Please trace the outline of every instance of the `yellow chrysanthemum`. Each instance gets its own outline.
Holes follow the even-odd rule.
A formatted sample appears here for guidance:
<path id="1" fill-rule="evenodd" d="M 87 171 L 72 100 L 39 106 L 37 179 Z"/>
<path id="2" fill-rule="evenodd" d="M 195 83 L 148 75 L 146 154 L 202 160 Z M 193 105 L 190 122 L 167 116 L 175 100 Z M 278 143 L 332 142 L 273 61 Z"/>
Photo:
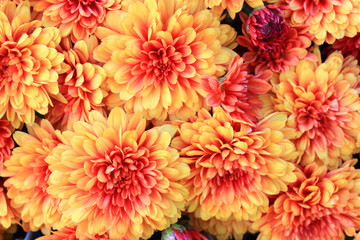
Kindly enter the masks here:
<path id="1" fill-rule="evenodd" d="M 145 130 L 146 121 L 139 112 L 129 119 L 121 108 L 114 108 L 107 119 L 96 110 L 90 113 L 88 122 L 79 121 L 74 124 L 73 131 L 66 131 L 62 134 L 67 141 L 65 145 L 60 145 L 53 150 L 51 160 L 48 192 L 55 197 L 62 200 L 60 205 L 63 215 L 63 220 L 70 219 L 77 227 L 76 236 L 78 237 L 83 234 L 97 235 L 107 234 L 112 239 L 118 239 L 126 236 L 132 239 L 149 238 L 155 230 L 163 230 L 176 221 L 181 216 L 180 212 L 185 206 L 185 199 L 189 193 L 179 181 L 189 175 L 189 167 L 180 161 L 178 152 L 170 146 L 171 136 L 168 132 L 157 129 Z"/>
<path id="2" fill-rule="evenodd" d="M 298 162 L 305 166 L 312 162 L 316 162 L 320 165 L 325 165 L 332 169 L 337 168 L 342 162 L 340 158 L 345 159 L 350 159 L 356 148 L 357 137 L 360 133 L 360 103 L 358 93 L 356 89 L 360 76 L 359 74 L 360 70 L 356 60 L 351 56 L 344 59 L 340 52 L 333 52 L 324 63 L 307 61 L 303 60 L 297 66 L 286 73 L 275 74 L 272 81 L 273 87 L 273 93 L 264 95 L 262 97 L 265 115 L 274 112 L 284 112 L 288 115 L 286 127 L 295 132 L 287 136 L 291 138 L 300 154 Z"/>
<path id="3" fill-rule="evenodd" d="M 347 236 L 353 236 L 360 227 L 360 190 L 359 186 L 360 182 L 360 171 L 351 166 L 351 162 L 349 160 L 336 170 L 330 171 L 324 166 L 320 167 L 313 163 L 308 165 L 304 168 L 297 169 L 296 173 L 297 181 L 289 185 L 289 190 L 281 194 L 277 197 L 267 213 L 257 222 L 251 227 L 260 231 L 259 240 L 334 240 L 345 239 L 344 231 Z"/>
<path id="4" fill-rule="evenodd" d="M 60 74 L 58 82 L 59 84 L 60 92 L 64 97 L 66 101 L 60 99 L 58 100 L 53 100 L 53 106 L 46 117 L 53 125 L 55 127 L 63 131 L 68 129 L 71 130 L 75 122 L 82 120 L 87 121 L 90 111 L 95 110 L 102 111 L 103 102 L 102 101 L 105 93 L 100 87 L 104 80 L 105 80 L 106 74 L 103 68 L 96 64 L 96 62 L 92 57 L 93 49 L 99 45 L 95 36 L 91 36 L 90 38 L 76 42 L 73 47 L 69 38 L 63 38 L 59 47 L 58 46 L 59 51 L 63 53 L 65 57 L 64 61 L 69 67 L 65 73 Z"/>
<path id="5" fill-rule="evenodd" d="M 185 119 L 203 107 L 205 93 L 200 86 L 201 74 L 205 74 L 219 77 L 225 73 L 227 66 L 236 53 L 230 49 L 236 46 L 235 39 L 235 30 L 229 26 L 220 24 L 219 17 L 199 4 L 193 1 L 189 2 L 182 0 L 140 0 L 129 5 L 127 11 L 115 11 L 109 12 L 104 22 L 104 27 L 98 27 L 96 34 L 102 41 L 99 47 L 95 49 L 94 54 L 95 59 L 104 63 L 104 68 L 108 76 L 107 84 L 111 93 L 107 104 L 111 105 L 116 102 L 123 104 L 126 111 L 131 112 L 143 112 L 147 117 L 164 120 L 168 117 Z M 111 96 L 115 94 L 118 98 Z"/>
<path id="6" fill-rule="evenodd" d="M 30 7 L 28 2 L 22 2 L 17 8 L 15 3 L 10 1 L 0 9 L 0 79 L 1 83 L 0 90 L 0 118 L 6 114 L 7 118 L 15 128 L 19 128 L 22 122 L 31 123 L 35 121 L 35 110 L 41 114 L 46 114 L 51 103 L 49 94 L 58 94 L 59 91 L 57 82 L 58 74 L 61 70 L 61 64 L 65 57 L 54 48 L 60 43 L 59 29 L 53 28 L 41 28 L 42 22 L 35 20 L 31 21 Z"/>
<path id="7" fill-rule="evenodd" d="M 231 218 L 237 221 L 258 220 L 267 209 L 269 202 L 268 195 L 274 195 L 287 190 L 287 184 L 296 180 L 293 170 L 296 168 L 289 161 L 296 157 L 293 144 L 284 138 L 281 128 L 285 126 L 286 114 L 275 114 L 254 125 L 238 120 L 231 120 L 230 116 L 220 108 L 216 108 L 213 117 L 205 110 L 200 111 L 197 117 L 192 117 L 190 122 L 183 123 L 180 128 L 180 135 L 172 141 L 172 147 L 178 149 L 182 161 L 189 165 L 191 171 L 190 176 L 184 179 L 183 183 L 189 191 L 188 204 L 188 212 L 194 212 L 195 217 L 208 220 L 212 217 L 221 220 L 227 220 Z"/>
<path id="8" fill-rule="evenodd" d="M 46 158 L 50 155 L 53 148 L 62 142 L 60 132 L 54 130 L 50 123 L 46 120 L 42 120 L 40 125 L 35 123 L 27 126 L 28 133 L 17 131 L 13 134 L 13 138 L 18 145 L 12 152 L 13 153 L 9 160 L 5 161 L 2 176 L 8 177 L 4 184 L 7 189 L 7 196 L 11 199 L 11 203 L 21 215 L 22 222 L 25 222 L 29 229 L 33 231 L 43 227 L 51 228 L 49 227 L 59 228 L 61 214 L 58 210 L 59 200 L 52 197 L 47 193 L 48 180 L 50 172 Z"/>

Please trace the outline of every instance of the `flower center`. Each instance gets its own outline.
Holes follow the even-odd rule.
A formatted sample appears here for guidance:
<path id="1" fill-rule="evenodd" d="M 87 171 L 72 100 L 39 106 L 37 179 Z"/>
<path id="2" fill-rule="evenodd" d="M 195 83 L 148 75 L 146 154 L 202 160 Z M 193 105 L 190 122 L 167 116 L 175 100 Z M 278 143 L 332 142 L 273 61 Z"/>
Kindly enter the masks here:
<path id="1" fill-rule="evenodd" d="M 158 87 L 162 82 L 166 81 L 170 88 L 177 83 L 178 73 L 185 71 L 186 66 L 183 60 L 183 55 L 176 50 L 175 46 L 171 45 L 168 45 L 164 42 L 160 42 L 160 40 L 154 40 L 144 43 L 144 49 L 141 53 L 141 61 L 139 67 L 135 67 L 136 71 L 138 71 L 133 74 L 139 73 L 138 74 L 146 76 L 146 79 L 151 80 L 144 84 L 149 85 L 154 85 L 154 87 Z"/>
<path id="2" fill-rule="evenodd" d="M 308 106 L 304 107 L 301 108 L 297 110 L 298 113 L 297 120 L 299 128 L 302 131 L 307 131 L 312 129 L 313 128 L 323 128 L 324 126 L 328 126 L 330 120 L 334 118 L 333 113 L 331 110 L 338 107 L 337 101 L 336 100 L 332 102 L 334 103 L 328 104 L 324 104 L 319 101 L 315 101 L 311 102 Z"/>
<path id="3" fill-rule="evenodd" d="M 12 47 L 13 44 L 6 44 L 6 43 L 1 46 L 0 51 L 0 76 L 2 80 L 1 83 L 2 86 L 8 82 L 18 82 L 23 71 L 22 72 L 21 62 L 20 57 L 21 59 L 22 53 L 17 49 Z"/>
<path id="4" fill-rule="evenodd" d="M 130 147 L 121 148 L 123 149 L 118 148 L 105 155 L 105 159 L 102 159 L 98 171 L 97 177 L 99 181 L 99 187 L 107 193 L 113 193 L 117 192 L 121 194 L 123 198 L 128 198 L 131 196 L 129 195 L 136 196 L 141 193 L 140 178 L 144 177 L 142 171 L 145 167 L 149 165 L 148 157 L 148 150 L 144 149 L 138 149 L 135 153 Z"/>

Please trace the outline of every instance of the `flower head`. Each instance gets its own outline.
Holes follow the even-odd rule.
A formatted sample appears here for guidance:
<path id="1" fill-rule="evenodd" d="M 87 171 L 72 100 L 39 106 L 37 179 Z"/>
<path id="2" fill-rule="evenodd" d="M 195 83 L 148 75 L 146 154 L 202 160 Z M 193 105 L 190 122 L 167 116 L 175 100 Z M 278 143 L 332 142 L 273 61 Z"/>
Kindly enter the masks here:
<path id="1" fill-rule="evenodd" d="M 259 94 L 264 94 L 270 90 L 271 86 L 268 81 L 270 80 L 272 74 L 269 70 L 257 75 L 248 74 L 248 64 L 243 62 L 243 59 L 238 56 L 231 61 L 226 76 L 220 78 L 221 83 L 214 77 L 206 75 L 202 75 L 201 86 L 207 93 L 206 101 L 209 106 L 214 107 L 221 105 L 222 108 L 233 118 L 239 119 L 250 122 L 256 122 L 262 115 L 260 110 L 261 102 L 258 97 Z"/>
<path id="2" fill-rule="evenodd" d="M 295 66 L 302 59 L 315 57 L 310 53 L 308 53 L 307 48 L 311 46 L 312 35 L 308 33 L 307 27 L 291 27 L 285 22 L 284 18 L 281 14 L 283 9 L 273 5 L 270 5 L 253 11 L 250 17 L 248 17 L 243 13 L 240 14 L 242 21 L 248 24 L 243 24 L 242 30 L 243 36 L 238 36 L 237 41 L 239 45 L 246 49 L 242 57 L 243 57 L 245 62 L 249 62 L 251 66 L 255 67 L 255 72 L 260 72 L 269 69 L 275 72 L 285 72 L 289 70 L 290 66 Z"/>
<path id="3" fill-rule="evenodd" d="M 104 69 L 98 65 L 96 63 L 92 57 L 92 50 L 98 45 L 95 35 L 85 41 L 83 40 L 76 42 L 73 47 L 69 38 L 63 38 L 59 47 L 60 51 L 64 54 L 65 58 L 64 62 L 69 66 L 66 72 L 60 75 L 58 80 L 60 92 L 65 99 L 53 99 L 53 106 L 46 117 L 53 125 L 59 129 L 64 130 L 71 129 L 75 122 L 81 120 L 88 120 L 89 112 L 92 110 L 102 110 L 104 92 L 100 87 L 106 76 Z"/>
<path id="4" fill-rule="evenodd" d="M 180 129 L 180 135 L 173 140 L 171 145 L 180 151 L 181 160 L 189 165 L 191 171 L 190 176 L 183 180 L 185 187 L 189 190 L 188 205 L 188 212 L 194 212 L 195 217 L 207 220 L 213 217 L 225 221 L 231 217 L 238 221 L 249 220 L 255 221 L 260 218 L 262 213 L 266 212 L 269 202 L 267 195 L 274 195 L 287 189 L 286 184 L 295 180 L 293 164 L 287 161 L 296 157 L 293 144 L 286 140 L 280 130 L 285 124 L 286 116 L 282 114 L 274 114 L 255 125 L 239 120 L 233 120 L 219 106 L 212 117 L 206 110 L 200 111 L 197 117 L 191 118 L 191 122 L 184 122 Z"/>
<path id="5" fill-rule="evenodd" d="M 347 159 L 351 158 L 356 146 L 357 137 L 360 132 L 360 105 L 358 93 L 356 89 L 360 77 L 359 74 L 360 69 L 353 57 L 349 56 L 344 59 L 340 52 L 334 52 L 329 56 L 325 62 L 321 64 L 319 58 L 318 62 L 302 61 L 294 68 L 287 73 L 275 74 L 272 81 L 273 85 L 272 93 L 260 96 L 264 103 L 264 109 L 265 115 L 274 112 L 284 112 L 288 115 L 287 123 L 287 127 L 295 131 L 290 137 L 295 144 L 297 150 L 300 152 L 299 161 L 303 166 L 315 161 L 320 165 L 325 165 L 331 168 L 337 168 L 341 162 L 339 158 Z"/>
<path id="6" fill-rule="evenodd" d="M 330 172 L 325 166 L 319 167 L 314 163 L 307 165 L 304 169 L 300 168 L 296 171 L 297 181 L 289 185 L 289 189 L 286 193 L 281 193 L 270 207 L 269 211 L 257 222 L 252 227 L 260 231 L 259 240 L 265 239 L 278 240 L 286 239 L 291 240 L 301 239 L 308 240 L 314 239 L 329 240 L 344 239 L 344 230 L 347 236 L 353 236 L 356 230 L 360 228 L 360 202 L 359 198 L 360 190 L 358 186 L 360 179 L 360 171 L 351 166 L 350 160 L 337 169 Z"/>
<path id="7" fill-rule="evenodd" d="M 112 239 L 118 239 L 126 236 L 132 239 L 149 238 L 155 230 L 163 230 L 180 218 L 180 212 L 185 206 L 185 199 L 188 193 L 179 180 L 189 175 L 189 167 L 181 162 L 177 151 L 170 147 L 171 135 L 162 129 L 155 128 L 145 131 L 146 121 L 139 112 L 129 119 L 123 110 L 115 107 L 107 118 L 95 110 L 90 113 L 88 122 L 79 121 L 74 124 L 73 131 L 64 131 L 63 136 L 68 142 L 56 147 L 49 159 L 51 174 L 49 178 L 49 186 L 47 190 L 51 195 L 62 200 L 60 206 L 63 216 L 61 221 L 65 227 L 66 225 L 63 221 L 69 219 L 73 224 L 77 225 L 76 236 L 84 234 L 96 235 L 107 234 Z"/>
<path id="8" fill-rule="evenodd" d="M 94 33 L 99 23 L 103 22 L 108 12 L 112 10 L 117 10 L 121 8 L 121 4 L 122 0 L 49 0 L 30 0 L 34 7 L 34 11 L 41 12 L 43 13 L 42 21 L 45 26 L 55 26 L 59 28 L 60 32 L 63 37 L 70 35 L 73 41 L 86 39 L 89 35 Z"/>
<path id="9" fill-rule="evenodd" d="M 290 10 L 286 14 L 291 26 L 309 26 L 309 31 L 314 37 L 314 42 L 319 45 L 323 44 L 325 42 L 332 44 L 336 39 L 340 39 L 345 36 L 350 37 L 354 37 L 360 30 L 360 19 L 358 15 L 360 10 L 360 6 L 356 0 L 323 0 L 319 1 L 305 0 L 276 0 L 277 4 L 282 5 L 289 6 Z"/>
<path id="10" fill-rule="evenodd" d="M 61 71 L 61 64 L 65 57 L 55 49 L 60 41 L 60 37 L 58 29 L 54 28 L 41 28 L 42 23 L 36 20 L 32 21 L 30 18 L 30 9 L 29 2 L 22 2 L 18 7 L 14 2 L 10 1 L 0 9 L 0 28 L 5 30 L 0 33 L 0 79 L 1 83 L 0 90 L 0 117 L 5 115 L 13 127 L 19 128 L 22 122 L 31 123 L 35 121 L 35 110 L 41 114 L 46 114 L 51 103 L 49 96 L 57 94 L 59 90 L 57 81 L 59 72 Z"/>
<path id="11" fill-rule="evenodd" d="M 286 23 L 284 17 L 281 15 L 284 14 L 284 8 L 279 7 L 274 5 L 266 5 L 268 6 L 253 11 L 247 20 L 246 25 L 248 29 L 251 40 L 254 46 L 263 49 L 271 49 L 280 45 L 286 39 L 286 35 L 290 28 L 290 26 Z"/>
<path id="12" fill-rule="evenodd" d="M 21 214 L 21 218 L 23 222 L 28 223 L 30 230 L 34 231 L 45 226 L 58 228 L 61 215 L 58 210 L 59 200 L 52 198 L 47 192 L 48 183 L 47 182 L 50 174 L 49 165 L 46 160 L 51 153 L 52 149 L 61 142 L 61 138 L 59 131 L 55 131 L 51 125 L 47 120 L 42 120 L 40 125 L 36 124 L 26 126 L 28 133 L 16 131 L 13 136 L 16 143 L 20 146 L 13 149 L 11 158 L 4 163 L 4 169 L 1 176 L 8 177 L 4 184 L 7 189 L 7 195 L 11 200 L 12 206 L 16 206 L 16 210 Z"/>
<path id="13" fill-rule="evenodd" d="M 200 86 L 201 74 L 207 74 L 213 76 L 219 76 L 223 75 L 230 61 L 237 54 L 226 46 L 234 47 L 235 35 L 235 30 L 227 25 L 220 25 L 219 17 L 210 11 L 202 7 L 194 1 L 172 0 L 165 1 L 147 0 L 140 0 L 130 5 L 127 11 L 110 11 L 105 20 L 104 27 L 99 27 L 95 34 L 103 41 L 94 51 L 95 60 L 105 63 L 104 68 L 107 74 L 107 84 L 110 91 L 118 96 L 124 105 L 125 110 L 129 112 L 143 112 L 147 117 L 163 120 L 169 117 L 180 115 L 180 118 L 187 119 L 192 112 L 201 109 L 203 105 L 205 92 Z M 229 35 L 222 35 L 222 30 Z"/>

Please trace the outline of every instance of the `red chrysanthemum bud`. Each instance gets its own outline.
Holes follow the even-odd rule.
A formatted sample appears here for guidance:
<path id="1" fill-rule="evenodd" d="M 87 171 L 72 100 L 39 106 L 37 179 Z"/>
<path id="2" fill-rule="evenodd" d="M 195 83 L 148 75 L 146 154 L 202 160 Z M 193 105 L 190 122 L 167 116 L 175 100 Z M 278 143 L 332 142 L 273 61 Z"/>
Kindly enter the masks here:
<path id="1" fill-rule="evenodd" d="M 273 5 L 268 5 L 252 12 L 252 13 L 246 22 L 252 43 L 256 46 L 263 49 L 272 49 L 276 46 L 279 46 L 285 40 L 286 34 L 290 28 L 289 24 L 286 23 L 284 17 L 280 14 L 284 14 L 285 7 L 281 7 Z"/>

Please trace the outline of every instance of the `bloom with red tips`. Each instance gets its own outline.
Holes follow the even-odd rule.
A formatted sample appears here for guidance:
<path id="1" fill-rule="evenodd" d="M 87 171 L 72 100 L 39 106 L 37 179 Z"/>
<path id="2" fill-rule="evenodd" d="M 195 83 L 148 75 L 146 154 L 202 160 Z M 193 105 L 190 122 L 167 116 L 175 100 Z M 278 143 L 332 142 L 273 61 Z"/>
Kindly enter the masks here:
<path id="1" fill-rule="evenodd" d="M 320 45 L 325 42 L 332 44 L 337 39 L 341 39 L 344 37 L 354 37 L 360 30 L 360 20 L 359 16 L 360 6 L 357 0 L 323 0 L 319 1 L 307 0 L 270 0 L 278 5 L 291 7 L 286 12 L 286 18 L 291 26 L 309 26 L 308 32 L 314 36 L 313 40 L 316 44 Z"/>
<path id="2" fill-rule="evenodd" d="M 70 35 L 73 41 L 82 40 L 86 39 L 89 35 L 94 33 L 98 24 L 103 22 L 108 12 L 112 10 L 117 10 L 121 8 L 121 4 L 122 0 L 56 0 L 30 0 L 34 7 L 34 11 L 43 13 L 42 21 L 45 26 L 54 26 L 59 28 L 62 36 L 63 37 Z"/>
<path id="3" fill-rule="evenodd" d="M 46 120 L 42 120 L 39 126 L 35 123 L 27 126 L 28 133 L 17 131 L 13 134 L 15 141 L 19 146 L 12 151 L 12 155 L 9 160 L 5 161 L 4 165 L 4 169 L 1 175 L 7 178 L 4 185 L 7 189 L 7 196 L 11 199 L 11 203 L 16 209 L 20 213 L 22 221 L 28 225 L 30 231 L 35 231 L 43 227 L 53 227 L 58 228 L 60 222 L 61 214 L 58 210 L 59 200 L 51 197 L 47 192 L 48 185 L 47 181 L 51 172 L 48 168 L 49 165 L 46 160 L 51 153 L 52 149 L 62 141 L 58 131 L 54 130 L 51 124 Z"/>
<path id="4" fill-rule="evenodd" d="M 65 57 L 56 50 L 61 38 L 58 29 L 51 27 L 42 28 L 40 21 L 31 19 L 30 3 L 26 1 L 21 3 L 17 6 L 14 1 L 10 1 L 0 9 L 0 44 L 0 117 L 1 119 L 4 115 L 14 128 L 18 128 L 24 123 L 33 123 L 35 120 L 35 111 L 41 114 L 46 114 L 48 111 L 48 107 L 52 104 L 49 96 L 58 94 L 59 91 L 57 82 L 58 76 L 62 69 L 62 63 Z"/>
<path id="5" fill-rule="evenodd" d="M 266 212 L 269 203 L 268 195 L 274 195 L 287 190 L 286 184 L 295 180 L 293 163 L 287 162 L 298 156 L 294 152 L 294 146 L 290 141 L 285 139 L 281 129 L 285 124 L 286 116 L 282 114 L 274 114 L 255 124 L 233 119 L 221 108 L 217 107 L 212 115 L 204 109 L 199 112 L 197 116 L 191 118 L 191 122 L 185 122 L 181 124 L 178 137 L 174 138 L 171 146 L 175 147 L 180 153 L 181 160 L 190 166 L 190 176 L 184 178 L 183 183 L 189 191 L 188 204 L 188 212 L 193 213 L 196 217 L 206 221 L 213 217 L 220 220 L 226 220 L 231 218 L 237 221 L 250 220 L 254 221 L 260 218 L 263 212 Z"/>
<path id="6" fill-rule="evenodd" d="M 60 75 L 58 80 L 60 92 L 65 99 L 53 99 L 53 105 L 46 117 L 57 129 L 66 130 L 70 130 L 76 121 L 84 120 L 84 121 L 88 120 L 89 112 L 93 110 L 103 111 L 102 108 L 103 104 L 102 101 L 105 93 L 100 86 L 103 82 L 105 80 L 106 74 L 103 68 L 95 63 L 97 62 L 92 57 L 92 53 L 94 49 L 98 44 L 96 37 L 93 36 L 85 40 L 77 41 L 73 47 L 69 38 L 63 38 L 61 43 L 58 48 L 60 52 L 64 54 L 65 58 L 64 62 L 69 66 L 66 72 Z"/>
<path id="7" fill-rule="evenodd" d="M 294 66 L 302 59 L 315 57 L 310 53 L 308 53 L 307 48 L 311 46 L 312 35 L 308 33 L 308 27 L 301 27 L 293 28 L 288 25 L 281 14 L 283 12 L 282 8 L 273 5 L 269 5 L 262 8 L 254 10 L 248 18 L 245 13 L 240 13 L 240 17 L 244 23 L 242 29 L 243 36 L 238 36 L 237 41 L 239 45 L 246 49 L 244 54 L 242 56 L 245 62 L 249 62 L 251 66 L 255 68 L 255 72 L 260 72 L 269 69 L 275 72 L 285 72 L 289 70 L 290 66 Z"/>
<path id="8" fill-rule="evenodd" d="M 274 112 L 283 112 L 287 114 L 288 118 L 286 126 L 295 133 L 287 135 L 295 145 L 300 154 L 298 161 L 301 165 L 305 166 L 312 162 L 315 162 L 320 165 L 325 165 L 332 169 L 336 168 L 342 163 L 341 159 L 350 159 L 357 150 L 357 140 L 360 133 L 360 106 L 359 95 L 357 90 L 360 77 L 360 69 L 356 61 L 351 55 L 344 58 L 340 52 L 336 51 L 329 56 L 323 64 L 320 59 L 316 62 L 303 60 L 297 66 L 292 68 L 286 73 L 274 74 L 272 81 L 272 92 L 263 95 L 259 98 L 264 102 L 263 109 L 265 116 Z M 319 56 L 320 51 L 316 50 Z"/>
<path id="9" fill-rule="evenodd" d="M 162 1 L 152 0 L 141 0 L 129 5 L 127 11 L 114 11 L 109 13 L 106 18 L 103 27 L 99 27 L 95 34 L 103 41 L 95 50 L 94 55 L 95 59 L 103 63 L 107 76 L 106 83 L 111 92 L 109 96 L 113 101 L 112 94 L 116 94 L 125 110 L 132 113 L 141 112 L 149 119 L 164 120 L 168 117 L 187 120 L 191 114 L 201 109 L 204 105 L 204 90 L 200 87 L 201 75 L 205 74 L 218 77 L 224 74 L 229 63 L 236 55 L 233 49 L 236 35 L 234 29 L 227 25 L 220 24 L 219 17 L 195 1 L 173 0 Z"/>
<path id="10" fill-rule="evenodd" d="M 201 86 L 207 93 L 206 101 L 209 106 L 213 107 L 220 106 L 233 118 L 239 119 L 250 122 L 256 122 L 262 115 L 260 110 L 261 102 L 258 97 L 259 94 L 264 94 L 270 90 L 271 86 L 269 83 L 271 76 L 271 71 L 267 70 L 260 74 L 254 75 L 248 73 L 248 64 L 243 62 L 243 59 L 238 56 L 231 61 L 226 76 L 220 79 L 221 83 L 214 77 L 206 75 L 202 76 Z"/>
<path id="11" fill-rule="evenodd" d="M 77 226 L 76 237 L 86 234 L 95 235 L 107 234 L 112 239 L 119 239 L 127 236 L 131 239 L 148 238 L 153 234 L 154 230 L 162 230 L 176 222 L 181 215 L 179 211 L 184 210 L 185 202 L 188 192 L 180 182 L 181 179 L 189 175 L 189 167 L 180 161 L 178 152 L 170 147 L 171 135 L 162 129 L 154 128 L 149 130 L 145 130 L 147 120 L 138 113 L 129 118 L 121 108 L 114 108 L 107 118 L 95 110 L 90 113 L 88 122 L 79 121 L 74 124 L 73 131 L 66 131 L 62 133 L 67 142 L 56 147 L 49 158 L 51 174 L 48 181 L 49 185 L 47 192 L 56 198 L 61 199 L 60 209 L 63 215 L 60 223 L 67 227 L 67 220 L 71 220 L 72 224 Z"/>
<path id="12" fill-rule="evenodd" d="M 356 170 L 348 160 L 338 169 L 330 171 L 324 166 L 320 167 L 313 163 L 308 165 L 304 168 L 299 168 L 295 171 L 297 178 L 296 182 L 289 184 L 289 190 L 279 195 L 264 216 L 251 227 L 260 231 L 259 240 L 295 240 L 299 239 L 308 240 L 316 239 L 321 240 L 336 240 L 345 238 L 344 232 L 349 236 L 353 236 L 360 227 L 360 201 L 359 197 L 360 193 L 359 183 L 360 179 L 360 170 Z"/>

